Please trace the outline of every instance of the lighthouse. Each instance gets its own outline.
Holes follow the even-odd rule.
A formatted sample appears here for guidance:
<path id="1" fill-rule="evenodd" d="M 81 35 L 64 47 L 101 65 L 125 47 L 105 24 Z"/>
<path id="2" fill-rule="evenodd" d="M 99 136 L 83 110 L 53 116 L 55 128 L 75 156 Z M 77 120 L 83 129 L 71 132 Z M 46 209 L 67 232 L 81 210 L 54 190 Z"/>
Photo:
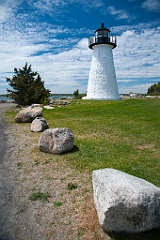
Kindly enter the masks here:
<path id="1" fill-rule="evenodd" d="M 110 30 L 104 26 L 104 23 L 102 23 L 100 28 L 97 29 L 94 36 L 89 38 L 88 42 L 89 44 L 89 48 L 93 50 L 93 52 L 88 82 L 87 95 L 84 99 L 106 100 L 120 100 L 115 70 L 114 64 L 113 57 L 112 49 L 116 48 L 117 44 L 116 43 L 116 37 L 114 36 L 110 36 Z"/>

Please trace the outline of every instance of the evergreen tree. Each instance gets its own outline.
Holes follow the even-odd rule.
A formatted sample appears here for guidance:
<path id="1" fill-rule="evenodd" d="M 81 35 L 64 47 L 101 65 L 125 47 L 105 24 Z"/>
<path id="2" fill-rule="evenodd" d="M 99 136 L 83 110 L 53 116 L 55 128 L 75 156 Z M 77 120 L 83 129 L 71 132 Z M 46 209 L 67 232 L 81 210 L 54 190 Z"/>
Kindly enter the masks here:
<path id="1" fill-rule="evenodd" d="M 156 83 L 158 84 L 154 84 L 149 87 L 148 90 L 147 94 L 160 94 L 160 82 Z"/>
<path id="2" fill-rule="evenodd" d="M 30 105 L 34 103 L 44 103 L 46 100 L 50 95 L 50 91 L 49 89 L 45 89 L 44 84 L 38 72 L 33 72 L 30 64 L 30 66 L 29 67 L 27 63 L 26 63 L 24 67 L 21 69 L 14 68 L 14 75 L 12 79 L 8 78 L 6 78 L 6 80 L 12 88 L 14 90 L 7 89 L 11 98 L 14 99 L 17 104 L 22 105 Z"/>
<path id="3" fill-rule="evenodd" d="M 74 95 L 75 98 L 79 98 L 79 90 L 77 89 L 78 90 L 74 91 L 73 95 Z"/>

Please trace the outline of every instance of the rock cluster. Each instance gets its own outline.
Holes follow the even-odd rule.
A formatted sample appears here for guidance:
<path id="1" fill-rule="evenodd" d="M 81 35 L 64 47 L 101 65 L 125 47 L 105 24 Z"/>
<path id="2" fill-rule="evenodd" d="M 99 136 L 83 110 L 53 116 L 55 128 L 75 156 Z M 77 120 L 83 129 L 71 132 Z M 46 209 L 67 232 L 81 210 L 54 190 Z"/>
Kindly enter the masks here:
<path id="1" fill-rule="evenodd" d="M 98 215 L 100 224 L 104 231 L 111 232 L 129 232 L 134 233 L 143 232 L 160 227 L 160 189 L 152 184 L 142 179 L 136 177 L 117 170 L 111 169 L 103 169 L 101 170 L 93 171 L 92 177 L 94 193 L 94 200 Z"/>
<path id="2" fill-rule="evenodd" d="M 31 131 L 34 132 L 43 132 L 41 136 L 40 137 L 38 144 L 40 150 L 44 152 L 55 154 L 58 154 L 65 153 L 72 150 L 74 146 L 74 136 L 72 130 L 68 128 L 58 128 L 48 129 L 49 127 L 47 122 L 42 116 L 42 109 L 38 104 L 34 104 L 31 106 L 19 111 L 16 116 L 15 121 L 18 123 L 31 123 Z"/>

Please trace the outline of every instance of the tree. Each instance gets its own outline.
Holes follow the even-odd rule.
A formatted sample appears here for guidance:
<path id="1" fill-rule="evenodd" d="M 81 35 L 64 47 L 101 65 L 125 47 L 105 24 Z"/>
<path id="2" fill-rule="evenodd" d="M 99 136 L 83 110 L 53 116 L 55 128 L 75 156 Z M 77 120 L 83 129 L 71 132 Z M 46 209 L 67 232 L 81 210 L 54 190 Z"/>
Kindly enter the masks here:
<path id="1" fill-rule="evenodd" d="M 78 90 L 74 91 L 73 95 L 74 95 L 75 98 L 79 98 L 79 90 L 77 89 Z"/>
<path id="2" fill-rule="evenodd" d="M 147 94 L 160 94 L 160 82 L 156 83 L 158 84 L 154 84 L 149 87 L 148 90 Z"/>
<path id="3" fill-rule="evenodd" d="M 35 72 L 32 71 L 31 65 L 28 66 L 27 62 L 24 67 L 21 69 L 14 68 L 14 75 L 12 79 L 8 78 L 6 78 L 6 80 L 12 88 L 13 90 L 8 89 L 6 90 L 10 93 L 10 97 L 15 100 L 16 103 L 20 105 L 30 105 L 34 103 L 44 103 L 46 100 L 50 95 L 50 91 L 49 89 L 45 89 L 44 84 L 44 83 L 41 78 L 37 71 Z"/>

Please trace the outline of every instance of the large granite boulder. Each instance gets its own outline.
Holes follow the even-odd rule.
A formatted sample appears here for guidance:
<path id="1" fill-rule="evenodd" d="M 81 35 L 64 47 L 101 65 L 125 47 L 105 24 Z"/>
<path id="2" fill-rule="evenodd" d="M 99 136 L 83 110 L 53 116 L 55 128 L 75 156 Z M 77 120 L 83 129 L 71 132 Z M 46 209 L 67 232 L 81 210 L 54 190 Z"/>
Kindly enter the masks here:
<path id="1" fill-rule="evenodd" d="M 15 121 L 18 123 L 30 123 L 37 117 L 42 117 L 42 108 L 40 107 L 27 107 L 27 108 L 20 110 L 17 114 L 15 118 Z"/>
<path id="2" fill-rule="evenodd" d="M 49 128 L 47 121 L 43 118 L 41 117 L 37 117 L 32 121 L 31 126 L 31 131 L 34 132 L 42 132 L 47 129 Z"/>
<path id="3" fill-rule="evenodd" d="M 104 231 L 111 232 L 127 232 L 134 233 L 143 232 L 160 227 L 160 189 L 152 184 L 142 179 L 136 177 L 117 170 L 111 169 L 103 169 L 101 170 L 93 171 L 92 177 L 94 193 L 94 201 L 97 211 L 100 224 Z"/>
<path id="4" fill-rule="evenodd" d="M 72 130 L 68 128 L 55 128 L 53 129 L 48 129 L 43 132 L 39 140 L 38 145 L 40 150 L 44 152 L 55 154 L 59 154 L 67 152 L 72 150 L 74 146 L 74 136 Z"/>

